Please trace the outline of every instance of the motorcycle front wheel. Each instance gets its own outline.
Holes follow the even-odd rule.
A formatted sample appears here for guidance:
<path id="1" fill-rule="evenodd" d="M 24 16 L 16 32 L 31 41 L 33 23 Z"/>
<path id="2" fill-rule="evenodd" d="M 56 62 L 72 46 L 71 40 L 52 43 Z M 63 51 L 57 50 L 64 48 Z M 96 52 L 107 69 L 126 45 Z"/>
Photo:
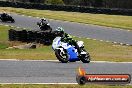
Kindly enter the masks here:
<path id="1" fill-rule="evenodd" d="M 56 54 L 57 59 L 63 63 L 67 63 L 68 61 L 68 55 L 64 49 L 63 48 L 63 53 L 60 49 L 56 49 L 55 52 L 55 56 Z"/>
<path id="2" fill-rule="evenodd" d="M 91 58 L 89 54 L 85 49 L 81 50 L 88 53 L 85 54 L 80 56 L 80 60 L 84 63 L 90 63 Z"/>
<path id="3" fill-rule="evenodd" d="M 13 19 L 10 21 L 13 23 L 15 23 L 15 20 Z"/>

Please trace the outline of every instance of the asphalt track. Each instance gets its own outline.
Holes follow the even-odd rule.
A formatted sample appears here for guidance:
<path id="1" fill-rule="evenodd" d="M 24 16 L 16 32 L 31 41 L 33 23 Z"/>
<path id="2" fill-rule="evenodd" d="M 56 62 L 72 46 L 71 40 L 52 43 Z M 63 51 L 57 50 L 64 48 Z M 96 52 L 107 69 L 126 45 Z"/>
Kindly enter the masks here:
<path id="1" fill-rule="evenodd" d="M 14 61 L 6 60 L 8 61 L 2 60 L 0 62 L 0 83 L 76 83 L 76 75 L 78 67 L 80 66 L 84 68 L 88 74 L 92 73 L 97 74 L 128 74 L 132 75 L 132 63 L 121 63 L 99 62 L 92 62 L 88 64 L 83 64 L 82 62 L 64 63 L 60 63 L 57 61 Z M 132 85 L 132 82 L 131 83 Z"/>
<path id="2" fill-rule="evenodd" d="M 75 36 L 82 37 L 90 38 L 100 40 L 108 41 L 122 44 L 131 45 L 132 45 L 132 31 L 123 30 L 115 28 L 105 27 L 101 26 L 89 25 L 71 22 L 64 21 L 54 20 L 49 20 L 49 21 L 51 25 L 54 30 L 59 26 L 63 27 L 67 33 L 71 34 Z M 23 16 L 15 14 L 11 14 L 15 20 L 17 22 L 13 23 L 6 23 L 0 22 L 0 24 L 8 25 L 13 26 L 19 27 L 26 28 L 34 30 L 39 30 L 39 28 L 36 24 L 39 20 L 39 18 L 38 18 Z"/>

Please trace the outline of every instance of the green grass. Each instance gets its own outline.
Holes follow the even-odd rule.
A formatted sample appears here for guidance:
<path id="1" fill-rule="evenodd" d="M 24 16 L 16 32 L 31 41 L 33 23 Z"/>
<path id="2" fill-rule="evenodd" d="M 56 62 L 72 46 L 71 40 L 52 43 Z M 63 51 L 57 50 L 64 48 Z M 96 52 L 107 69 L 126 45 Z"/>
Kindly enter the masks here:
<path id="1" fill-rule="evenodd" d="M 27 84 L 29 85 L 23 84 L 9 84 L 11 85 L 7 84 L 9 85 L 5 84 L 1 84 L 0 87 L 1 88 L 132 88 L 132 86 L 115 86 L 101 85 L 92 85 L 90 84 L 82 86 L 78 85 L 56 85 L 58 84 L 54 85 L 37 85 L 33 84 L 35 85 L 31 84 Z"/>
<path id="2" fill-rule="evenodd" d="M 8 45 L 3 43 L 0 43 L 0 49 L 4 49 L 8 47 Z"/>
<path id="3" fill-rule="evenodd" d="M 7 42 L 8 39 L 8 35 L 7 37 L 8 33 L 8 29 L 7 31 L 8 28 L 4 26 L 0 26 L 0 49 L 3 49 L 8 47 L 8 42 L 7 44 L 8 40 Z"/>
<path id="4" fill-rule="evenodd" d="M 47 46 L 39 45 L 38 43 L 37 47 L 39 48 L 35 49 L 25 49 L 21 50 L 17 49 L 4 49 L 7 48 L 9 46 L 17 45 L 21 45 L 25 43 L 17 42 L 9 42 L 8 39 L 8 31 L 10 28 L 11 27 L 0 26 L 0 59 L 18 59 L 23 60 L 28 59 L 37 60 L 35 59 L 40 60 L 46 60 L 44 59 L 49 60 L 49 59 L 52 60 L 56 60 L 56 58 L 52 49 L 51 46 Z M 126 61 L 130 61 L 131 63 L 132 59 L 132 48 L 131 46 L 127 46 L 115 45 L 111 43 L 102 42 L 88 39 L 84 38 L 80 38 L 74 37 L 74 39 L 79 40 L 80 40 L 84 41 L 85 47 L 87 51 L 89 51 L 90 54 L 92 58 L 92 60 L 101 61 L 99 60 L 110 61 L 122 61 L 120 62 Z"/>
<path id="5" fill-rule="evenodd" d="M 3 42 L 7 41 L 8 37 L 7 34 L 8 36 L 8 30 L 9 28 L 5 26 L 0 26 L 0 41 L 5 41 Z"/>
<path id="6" fill-rule="evenodd" d="M 88 24 L 92 24 L 105 26 L 119 28 L 132 30 L 132 16 L 128 16 L 116 15 L 112 15 L 98 14 L 82 13 L 76 12 L 72 12 L 58 11 L 42 10 L 26 9 L 18 8 L 4 7 L 0 7 L 0 11 L 3 12 L 1 11 L 14 12 L 19 14 L 23 14 L 31 16 L 40 17 L 44 17 L 52 19 L 63 20 L 67 21 L 76 22 Z"/>

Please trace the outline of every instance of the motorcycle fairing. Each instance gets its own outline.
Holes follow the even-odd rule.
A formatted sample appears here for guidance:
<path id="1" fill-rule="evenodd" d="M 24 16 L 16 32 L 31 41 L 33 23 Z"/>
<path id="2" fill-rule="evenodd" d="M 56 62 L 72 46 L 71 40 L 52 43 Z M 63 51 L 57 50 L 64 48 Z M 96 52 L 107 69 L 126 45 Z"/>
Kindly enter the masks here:
<path id="1" fill-rule="evenodd" d="M 74 47 L 71 47 L 67 49 L 67 50 L 69 57 L 69 61 L 79 61 L 78 54 L 78 53 L 74 51 L 76 51 Z"/>

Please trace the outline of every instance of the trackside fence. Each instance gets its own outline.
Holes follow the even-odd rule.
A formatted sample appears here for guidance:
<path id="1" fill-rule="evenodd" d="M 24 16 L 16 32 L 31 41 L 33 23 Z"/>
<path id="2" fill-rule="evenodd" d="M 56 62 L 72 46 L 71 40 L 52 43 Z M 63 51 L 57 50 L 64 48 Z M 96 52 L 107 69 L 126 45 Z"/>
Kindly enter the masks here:
<path id="1" fill-rule="evenodd" d="M 34 31 L 20 30 L 10 29 L 8 32 L 9 37 L 9 41 L 18 41 L 25 42 L 29 43 L 34 42 L 46 45 L 51 45 L 54 38 L 60 35 L 58 34 L 60 33 L 55 32 L 57 31 L 50 32 L 38 31 Z"/>
<path id="2" fill-rule="evenodd" d="M 132 9 L 126 9 L 112 8 L 94 8 L 96 7 L 92 8 L 84 6 L 74 6 L 60 5 L 53 5 L 41 4 L 29 3 L 15 2 L 10 2 L 0 1 L 0 6 L 3 7 L 10 7 L 21 8 L 32 9 L 47 10 L 51 10 L 62 11 L 77 12 L 90 13 L 101 14 L 105 14 L 120 15 L 130 15 L 131 17 L 132 13 Z"/>

